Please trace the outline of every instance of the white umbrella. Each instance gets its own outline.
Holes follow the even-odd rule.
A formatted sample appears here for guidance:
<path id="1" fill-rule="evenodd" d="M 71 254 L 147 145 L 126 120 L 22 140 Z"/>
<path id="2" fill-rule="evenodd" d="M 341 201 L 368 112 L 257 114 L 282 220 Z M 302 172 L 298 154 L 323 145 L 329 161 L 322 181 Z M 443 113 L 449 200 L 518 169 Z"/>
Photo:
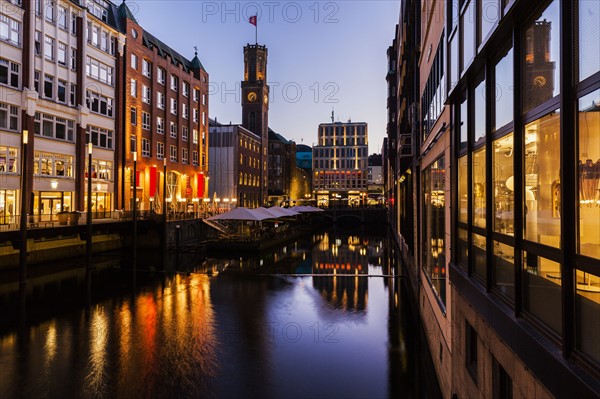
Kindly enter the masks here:
<path id="1" fill-rule="evenodd" d="M 274 207 L 267 208 L 267 210 L 281 217 L 294 216 L 299 215 L 300 213 L 296 211 L 284 208 L 277 206 L 272 206 Z"/>
<path id="2" fill-rule="evenodd" d="M 237 220 L 260 221 L 266 219 L 271 218 L 271 216 L 267 216 L 259 212 L 254 209 L 250 209 L 243 207 L 239 207 L 225 213 L 220 214 L 207 218 L 207 220 Z"/>

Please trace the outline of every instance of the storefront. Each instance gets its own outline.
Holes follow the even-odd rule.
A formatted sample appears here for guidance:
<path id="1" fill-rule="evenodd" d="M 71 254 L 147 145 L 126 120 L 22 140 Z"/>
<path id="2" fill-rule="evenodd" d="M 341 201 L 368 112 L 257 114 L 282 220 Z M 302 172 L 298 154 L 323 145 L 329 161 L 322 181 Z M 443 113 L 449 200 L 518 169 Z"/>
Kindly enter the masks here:
<path id="1" fill-rule="evenodd" d="M 33 206 L 34 212 L 34 221 L 49 222 L 58 221 L 58 212 L 69 212 L 74 210 L 72 204 L 73 196 L 73 192 L 51 191 L 34 191 L 34 202 Z"/>

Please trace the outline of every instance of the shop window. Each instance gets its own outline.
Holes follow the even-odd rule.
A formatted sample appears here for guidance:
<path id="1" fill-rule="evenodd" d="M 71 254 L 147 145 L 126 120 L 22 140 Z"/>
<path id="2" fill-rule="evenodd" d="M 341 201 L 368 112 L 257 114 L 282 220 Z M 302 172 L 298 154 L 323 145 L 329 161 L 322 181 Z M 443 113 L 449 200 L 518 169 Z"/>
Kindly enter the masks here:
<path id="1" fill-rule="evenodd" d="M 598 364 L 600 364 L 600 331 L 600 319 L 598 316 L 600 313 L 600 276 L 588 273 L 581 270 L 576 270 L 576 296 L 575 300 L 576 310 L 576 335 L 575 344 L 577 349 Z"/>
<path id="2" fill-rule="evenodd" d="M 578 253 L 600 260 L 600 90 L 597 90 L 579 99 L 578 127 L 578 182 L 579 234 Z"/>
<path id="3" fill-rule="evenodd" d="M 525 68 L 523 79 L 524 111 L 526 112 L 552 98 L 560 93 L 560 36 L 561 32 L 560 19 L 559 1 L 555 0 L 525 27 L 525 60 L 524 64 Z"/>
<path id="4" fill-rule="evenodd" d="M 513 138 L 513 134 L 511 133 L 503 137 L 494 141 L 492 156 L 494 194 L 493 192 L 494 231 L 504 234 L 514 235 L 514 174 L 513 163 L 514 157 Z"/>
<path id="5" fill-rule="evenodd" d="M 15 222 L 16 211 L 17 207 L 16 194 L 16 190 L 3 190 L 3 188 L 0 192 L 0 224 L 6 224 Z"/>
<path id="6" fill-rule="evenodd" d="M 487 276 L 486 246 L 486 237 L 478 234 L 472 233 L 472 246 L 473 274 L 474 274 L 480 277 L 486 282 Z"/>
<path id="7" fill-rule="evenodd" d="M 468 169 L 467 162 L 467 157 L 466 155 L 458 159 L 458 193 L 459 211 L 458 220 L 463 223 L 467 223 L 468 219 L 468 178 L 467 173 Z"/>
<path id="8" fill-rule="evenodd" d="M 73 169 L 74 164 L 73 161 L 73 157 L 60 154 L 40 152 L 34 152 L 33 174 L 37 176 L 70 178 L 74 178 Z"/>
<path id="9" fill-rule="evenodd" d="M 493 242 L 494 250 L 494 255 L 492 260 L 493 264 L 492 266 L 493 274 L 493 285 L 503 295 L 514 300 L 514 247 L 495 241 Z"/>
<path id="10" fill-rule="evenodd" d="M 514 81 L 513 68 L 513 52 L 511 47 L 498 62 L 495 67 L 495 110 L 494 127 L 497 129 L 511 122 L 513 118 L 513 97 L 514 93 L 513 88 Z"/>
<path id="11" fill-rule="evenodd" d="M 18 173 L 17 165 L 18 167 L 18 148 L 12 147 L 0 146 L 0 173 Z"/>
<path id="12" fill-rule="evenodd" d="M 472 162 L 472 167 L 473 187 L 472 191 L 473 209 L 473 224 L 478 227 L 485 228 L 486 224 L 486 180 L 485 176 L 486 172 L 486 168 L 485 147 L 473 153 Z"/>
<path id="13" fill-rule="evenodd" d="M 554 247 L 560 247 L 561 211 L 561 199 L 560 168 L 558 164 L 561 155 L 560 136 L 560 114 L 558 110 L 546 115 L 530 123 L 525 126 L 524 193 L 525 206 L 524 213 L 525 239 Z"/>
<path id="14" fill-rule="evenodd" d="M 445 238 L 445 166 L 443 155 L 424 171 L 423 176 L 423 209 L 422 213 L 423 237 L 423 268 L 433 290 L 444 308 L 446 304 L 446 275 Z"/>
<path id="15" fill-rule="evenodd" d="M 576 42 L 576 46 L 578 50 L 578 62 L 579 82 L 594 74 L 600 71 L 600 38 L 598 32 L 600 32 L 600 2 L 596 1 L 583 0 L 579 0 L 578 4 L 579 30 L 579 37 Z"/>
<path id="16" fill-rule="evenodd" d="M 561 295 L 561 269 L 560 264 L 549 259 L 540 256 L 531 252 L 524 251 L 523 255 L 524 273 L 524 284 L 523 307 L 530 313 L 556 333 L 562 334 L 562 321 L 561 316 L 562 312 Z"/>
<path id="17" fill-rule="evenodd" d="M 467 267 L 468 263 L 469 250 L 468 249 L 468 234 L 466 229 L 458 228 L 458 249 L 457 247 L 458 252 L 457 254 L 459 265 L 460 263 L 463 267 Z"/>

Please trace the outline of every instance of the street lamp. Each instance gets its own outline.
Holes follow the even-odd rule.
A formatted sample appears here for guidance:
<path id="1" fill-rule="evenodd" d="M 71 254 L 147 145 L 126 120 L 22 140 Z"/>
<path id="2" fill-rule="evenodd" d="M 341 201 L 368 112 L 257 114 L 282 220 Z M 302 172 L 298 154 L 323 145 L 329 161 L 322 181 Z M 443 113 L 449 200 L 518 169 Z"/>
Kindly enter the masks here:
<path id="1" fill-rule="evenodd" d="M 23 130 L 21 158 L 21 204 L 20 227 L 20 254 L 19 261 L 20 265 L 19 274 L 19 286 L 22 297 L 21 296 L 22 301 L 21 305 L 24 311 L 26 292 L 26 279 L 27 257 L 27 177 L 27 159 L 28 130 Z"/>
<path id="2" fill-rule="evenodd" d="M 133 152 L 133 204 L 132 208 L 133 224 L 133 241 L 132 245 L 133 259 L 133 269 L 135 272 L 137 257 L 137 197 L 137 149 L 136 152 Z"/>
<path id="3" fill-rule="evenodd" d="M 88 271 L 91 270 L 92 258 L 92 157 L 93 145 L 91 141 L 87 144 L 88 161 L 87 178 L 87 214 L 86 225 L 87 229 L 86 252 L 86 267 Z"/>

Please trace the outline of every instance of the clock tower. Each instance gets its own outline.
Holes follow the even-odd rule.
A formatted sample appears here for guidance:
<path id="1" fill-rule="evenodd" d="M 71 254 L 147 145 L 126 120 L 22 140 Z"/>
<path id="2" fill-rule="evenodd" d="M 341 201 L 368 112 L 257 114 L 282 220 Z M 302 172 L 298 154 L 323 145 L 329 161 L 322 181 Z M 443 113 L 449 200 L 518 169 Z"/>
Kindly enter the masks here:
<path id="1" fill-rule="evenodd" d="M 268 119 L 269 97 L 269 88 L 267 84 L 267 57 L 268 51 L 266 47 L 258 44 L 249 44 L 244 47 L 244 79 L 241 84 L 242 92 L 242 126 L 254 133 L 261 138 L 261 194 L 260 203 L 265 204 L 267 200 L 268 170 L 267 164 L 268 156 Z"/>

